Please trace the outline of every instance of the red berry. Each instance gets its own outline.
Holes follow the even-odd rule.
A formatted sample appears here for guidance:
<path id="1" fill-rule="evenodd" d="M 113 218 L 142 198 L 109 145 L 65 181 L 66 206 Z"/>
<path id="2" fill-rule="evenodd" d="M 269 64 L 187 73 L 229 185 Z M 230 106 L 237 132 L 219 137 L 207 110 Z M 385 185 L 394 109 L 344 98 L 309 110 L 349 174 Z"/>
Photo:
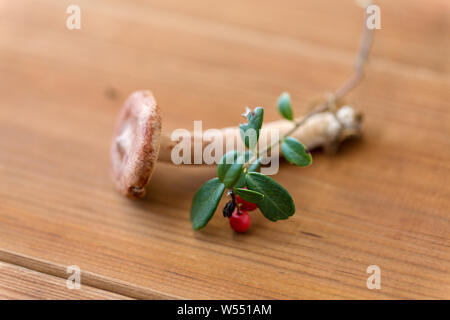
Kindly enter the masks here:
<path id="1" fill-rule="evenodd" d="M 241 233 L 246 231 L 249 227 L 251 223 L 251 219 L 249 215 L 246 211 L 240 211 L 240 213 L 238 213 L 236 209 L 232 214 L 229 220 L 231 228 L 235 231 Z"/>
<path id="2" fill-rule="evenodd" d="M 244 200 L 237 195 L 236 196 L 236 201 L 239 206 L 240 204 L 240 209 L 246 211 L 252 211 L 257 209 L 257 205 L 254 203 L 248 202 Z M 245 189 L 247 189 L 246 187 Z"/>

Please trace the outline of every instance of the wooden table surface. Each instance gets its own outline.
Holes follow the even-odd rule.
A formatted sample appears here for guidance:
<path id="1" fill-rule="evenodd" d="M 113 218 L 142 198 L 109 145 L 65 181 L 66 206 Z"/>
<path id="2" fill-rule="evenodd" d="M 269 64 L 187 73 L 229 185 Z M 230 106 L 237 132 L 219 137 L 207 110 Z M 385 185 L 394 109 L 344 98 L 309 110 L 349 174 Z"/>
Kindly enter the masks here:
<path id="1" fill-rule="evenodd" d="M 236 125 L 245 106 L 265 106 L 267 120 L 278 119 L 275 102 L 282 90 L 291 92 L 296 115 L 306 111 L 309 102 L 338 87 L 351 73 L 362 24 L 361 10 L 350 0 L 278 1 L 240 0 L 221 2 L 206 0 L 58 1 L 54 0 L 0 1 L 0 298 L 148 298 L 343 299 L 450 298 L 450 8 L 448 0 L 380 0 L 382 27 L 377 33 L 366 79 L 347 99 L 365 114 L 364 138 L 344 145 L 336 155 L 314 152 L 314 165 L 304 169 L 284 164 L 275 178 L 292 193 L 298 211 L 291 219 L 274 223 L 253 212 L 253 225 L 246 235 L 232 233 L 226 220 L 218 212 L 204 230 L 193 232 L 189 219 L 190 200 L 198 187 L 215 174 L 215 167 L 158 165 L 145 200 L 135 202 L 122 198 L 114 189 L 109 176 L 109 145 L 115 118 L 126 96 L 134 90 L 146 88 L 153 90 L 162 109 L 165 132 L 178 128 L 193 129 L 193 120 L 203 120 L 204 128 Z M 66 7 L 73 2 L 81 7 L 81 30 L 66 29 Z M 74 264 L 81 268 L 82 290 L 66 290 L 66 267 Z M 369 290 L 366 285 L 368 265 L 378 265 L 381 270 L 381 290 Z"/>

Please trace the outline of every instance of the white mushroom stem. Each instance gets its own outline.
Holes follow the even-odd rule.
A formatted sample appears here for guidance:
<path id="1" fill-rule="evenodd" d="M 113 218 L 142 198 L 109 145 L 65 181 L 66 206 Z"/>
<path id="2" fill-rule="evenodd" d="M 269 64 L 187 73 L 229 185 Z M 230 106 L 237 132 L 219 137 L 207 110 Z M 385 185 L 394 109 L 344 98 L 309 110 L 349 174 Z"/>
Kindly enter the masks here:
<path id="1" fill-rule="evenodd" d="M 335 112 L 330 111 L 326 111 L 310 115 L 305 121 L 298 119 L 294 121 L 282 120 L 271 122 L 263 126 L 261 135 L 269 138 L 259 143 L 259 150 L 262 150 L 273 143 L 270 138 L 270 132 L 273 130 L 278 131 L 277 137 L 281 138 L 287 134 L 299 140 L 310 150 L 320 147 L 328 149 L 334 149 L 342 141 L 353 136 L 359 136 L 361 132 L 362 116 L 350 106 L 343 106 Z M 238 127 L 233 128 L 224 128 L 216 131 L 216 134 L 210 135 L 205 135 L 201 132 L 192 132 L 188 135 L 178 139 L 174 140 L 169 135 L 162 135 L 161 140 L 160 151 L 158 160 L 168 162 L 172 162 L 172 155 L 174 151 L 179 152 L 173 148 L 186 150 L 187 148 L 191 156 L 191 163 L 195 163 L 194 155 L 200 151 L 202 155 L 207 147 L 213 143 L 217 143 L 217 139 L 222 139 L 220 145 L 223 146 L 222 154 L 229 150 L 226 149 L 228 143 L 232 141 L 238 150 L 243 150 L 243 144 Z M 295 125 L 301 121 L 303 123 L 291 133 L 290 133 Z M 188 143 L 183 147 L 181 144 Z"/>

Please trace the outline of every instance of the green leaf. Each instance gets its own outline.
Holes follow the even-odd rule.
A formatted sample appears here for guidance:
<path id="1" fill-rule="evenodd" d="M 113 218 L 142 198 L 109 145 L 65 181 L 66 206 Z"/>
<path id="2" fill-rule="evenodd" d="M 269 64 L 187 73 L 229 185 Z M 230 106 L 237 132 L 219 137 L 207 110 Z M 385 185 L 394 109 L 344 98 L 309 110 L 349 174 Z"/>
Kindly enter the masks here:
<path id="1" fill-rule="evenodd" d="M 234 187 L 237 188 L 241 188 L 245 186 L 245 179 L 246 173 L 243 171 L 242 171 L 240 176 L 236 183 L 235 183 Z"/>
<path id="2" fill-rule="evenodd" d="M 239 197 L 248 202 L 253 203 L 258 203 L 262 200 L 264 199 L 264 195 L 258 192 L 251 190 L 240 188 L 235 188 L 234 191 Z"/>
<path id="3" fill-rule="evenodd" d="M 245 155 L 240 154 L 236 151 L 232 151 L 225 154 L 219 163 L 217 171 L 218 177 L 223 183 L 227 188 L 233 187 L 238 180 L 241 175 L 244 162 Z"/>
<path id="4" fill-rule="evenodd" d="M 279 112 L 284 118 L 289 120 L 293 120 L 293 114 L 291 106 L 291 101 L 289 93 L 285 92 L 280 95 L 280 96 L 277 103 Z"/>
<path id="5" fill-rule="evenodd" d="M 261 164 L 261 159 L 262 161 L 261 157 L 257 159 L 249 166 L 248 172 L 255 172 L 259 169 Z"/>
<path id="6" fill-rule="evenodd" d="M 250 150 L 249 150 L 245 152 L 244 155 L 244 163 L 249 161 L 253 156 L 253 152 Z"/>
<path id="7" fill-rule="evenodd" d="M 302 167 L 310 165 L 312 162 L 312 157 L 310 153 L 302 143 L 296 139 L 292 137 L 288 137 L 283 140 L 281 148 L 283 155 L 288 162 Z"/>
<path id="8" fill-rule="evenodd" d="M 200 189 L 196 192 L 192 201 L 190 214 L 190 218 L 192 223 L 193 228 L 196 230 L 203 228 L 209 221 L 213 215 L 216 210 L 221 198 L 225 188 L 224 184 L 220 182 L 218 178 L 213 178 L 202 185 Z"/>
<path id="9" fill-rule="evenodd" d="M 249 166 L 247 171 L 250 172 L 255 172 L 259 170 L 261 163 L 261 157 L 257 159 Z M 242 172 L 238 180 L 235 184 L 234 187 L 237 188 L 241 188 L 245 187 L 245 182 L 246 172 L 242 171 Z M 246 154 L 245 162 L 248 162 L 251 158 L 252 154 L 249 150 Z"/>
<path id="10" fill-rule="evenodd" d="M 263 122 L 264 109 L 261 107 L 256 107 L 253 111 L 248 113 L 247 116 L 248 123 L 240 124 L 240 131 L 241 137 L 245 144 L 247 148 L 252 149 L 255 147 L 258 141 L 261 127 Z"/>
<path id="11" fill-rule="evenodd" d="M 245 186 L 245 179 L 246 173 L 242 170 L 239 178 L 235 184 L 234 185 L 235 188 L 241 188 Z M 246 151 L 244 157 L 244 163 L 248 162 L 252 157 L 253 156 L 253 152 L 251 151 Z M 255 171 L 254 169 L 253 171 Z"/>
<path id="12" fill-rule="evenodd" d="M 276 221 L 282 219 L 287 219 L 295 213 L 295 206 L 292 198 L 286 189 L 274 180 L 269 177 L 257 172 L 251 172 L 246 175 L 246 185 L 248 189 L 258 192 L 264 195 L 264 199 L 258 203 L 258 207 L 265 217 L 272 221 Z"/>

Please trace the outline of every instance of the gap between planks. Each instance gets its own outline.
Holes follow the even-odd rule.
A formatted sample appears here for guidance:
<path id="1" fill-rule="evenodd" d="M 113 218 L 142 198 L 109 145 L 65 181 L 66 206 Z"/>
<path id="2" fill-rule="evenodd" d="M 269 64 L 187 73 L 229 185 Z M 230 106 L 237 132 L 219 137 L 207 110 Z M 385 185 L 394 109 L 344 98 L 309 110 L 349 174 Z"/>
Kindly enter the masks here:
<path id="1" fill-rule="evenodd" d="M 138 299 L 160 300 L 169 299 L 181 299 L 180 297 L 172 296 L 147 288 L 142 287 L 129 283 L 121 281 L 90 272 L 81 270 L 81 286 L 85 285 L 97 289 L 121 295 L 129 298 Z M 2 262 L 21 267 L 66 280 L 69 276 L 66 270 L 67 267 L 47 261 L 1 249 L 0 252 L 0 262 Z"/>
<path id="2" fill-rule="evenodd" d="M 0 300 L 91 300 L 133 300 L 131 298 L 108 291 L 103 290 L 86 285 L 82 285 L 80 290 L 71 290 L 67 287 L 66 280 L 57 277 L 4 262 L 0 262 Z"/>

